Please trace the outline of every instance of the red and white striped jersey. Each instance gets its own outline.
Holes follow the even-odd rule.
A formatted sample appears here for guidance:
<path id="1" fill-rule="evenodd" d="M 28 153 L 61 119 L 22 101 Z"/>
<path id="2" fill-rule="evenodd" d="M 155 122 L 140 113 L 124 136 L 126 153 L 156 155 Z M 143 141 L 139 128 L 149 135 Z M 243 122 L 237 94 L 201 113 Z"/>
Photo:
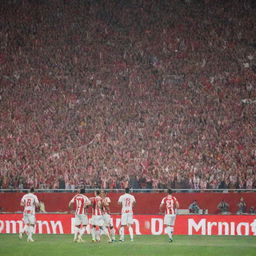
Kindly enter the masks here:
<path id="1" fill-rule="evenodd" d="M 119 197 L 118 204 L 119 202 L 122 206 L 122 213 L 132 213 L 133 211 L 133 206 L 136 201 L 134 196 L 130 194 L 126 193 L 122 195 Z"/>
<path id="2" fill-rule="evenodd" d="M 92 215 L 95 216 L 101 215 L 103 214 L 102 207 L 102 198 L 100 196 L 96 196 L 92 198 L 91 197 L 92 207 Z"/>
<path id="3" fill-rule="evenodd" d="M 103 214 L 108 213 L 106 214 L 110 214 L 110 210 L 109 206 L 111 202 L 110 198 L 108 197 L 106 197 L 102 199 L 102 208 Z"/>
<path id="4" fill-rule="evenodd" d="M 85 207 L 90 204 L 90 200 L 85 195 L 81 194 L 78 194 L 74 196 L 71 200 L 69 204 L 74 204 L 75 208 L 75 214 L 86 214 L 86 212 Z"/>
<path id="5" fill-rule="evenodd" d="M 163 198 L 161 202 L 161 206 L 164 206 L 165 208 L 165 214 L 175 214 L 176 204 L 178 203 L 177 199 L 173 196 L 171 195 L 167 195 L 167 196 Z"/>
<path id="6" fill-rule="evenodd" d="M 37 197 L 37 196 L 32 193 L 29 193 L 27 194 L 22 197 L 21 201 L 24 205 L 24 208 L 23 213 L 34 214 L 35 214 L 35 207 L 39 205 L 39 201 Z"/>

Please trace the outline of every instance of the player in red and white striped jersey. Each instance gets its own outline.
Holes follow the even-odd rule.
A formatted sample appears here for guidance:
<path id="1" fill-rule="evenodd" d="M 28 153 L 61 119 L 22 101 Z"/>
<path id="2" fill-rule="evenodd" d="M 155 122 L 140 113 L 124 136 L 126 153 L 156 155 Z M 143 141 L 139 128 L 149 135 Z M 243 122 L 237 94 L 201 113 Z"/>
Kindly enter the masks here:
<path id="1" fill-rule="evenodd" d="M 26 194 L 22 197 L 20 205 L 24 207 L 23 214 L 23 220 L 25 225 L 24 232 L 26 232 L 28 235 L 27 241 L 30 242 L 34 242 L 32 235 L 34 231 L 34 227 L 36 223 L 35 212 L 35 208 L 39 206 L 39 201 L 36 195 L 34 195 L 34 188 L 31 188 L 29 193 Z M 22 232 L 20 232 L 19 237 L 22 238 Z"/>
<path id="2" fill-rule="evenodd" d="M 85 191 L 84 189 L 81 189 L 79 193 L 74 196 L 69 203 L 69 208 L 71 209 L 73 205 L 75 209 L 75 225 L 74 238 L 74 242 L 83 242 L 82 237 L 85 232 L 86 228 L 86 227 L 88 224 L 88 219 L 86 209 L 91 203 L 89 199 L 84 195 Z"/>
<path id="3" fill-rule="evenodd" d="M 103 218 L 105 227 L 109 228 L 109 232 L 111 236 L 113 242 L 114 240 L 115 242 L 115 229 L 113 225 L 113 220 L 110 215 L 110 209 L 111 199 L 108 197 L 106 192 L 104 191 L 101 192 L 102 202 Z"/>
<path id="4" fill-rule="evenodd" d="M 119 241 L 123 242 L 124 240 L 124 227 L 127 226 L 129 231 L 131 241 L 133 241 L 133 230 L 132 226 L 133 222 L 133 208 L 136 203 L 135 197 L 134 196 L 130 194 L 130 192 L 129 188 L 126 188 L 125 190 L 125 194 L 121 195 L 118 200 L 118 204 L 122 206 L 121 225 L 119 232 L 120 232 L 120 239 Z"/>
<path id="5" fill-rule="evenodd" d="M 164 225 L 166 225 L 166 229 L 165 230 L 169 237 L 169 241 L 172 242 L 173 240 L 172 233 L 173 235 L 175 221 L 176 217 L 176 211 L 179 207 L 179 203 L 176 197 L 172 196 L 172 190 L 170 189 L 168 189 L 168 195 L 163 198 L 160 205 L 160 209 L 161 213 L 164 207 L 164 210 L 165 214 L 164 219 Z"/>
<path id="6" fill-rule="evenodd" d="M 91 232 L 92 236 L 92 240 L 93 242 L 100 241 L 100 234 L 101 232 L 106 234 L 109 240 L 109 242 L 112 242 L 108 230 L 104 225 L 103 212 L 103 206 L 102 197 L 100 196 L 100 192 L 98 189 L 95 193 L 95 197 L 91 198 L 92 212 L 92 218 L 91 220 L 92 224 L 92 228 Z M 97 230 L 98 227 L 98 232 Z"/>

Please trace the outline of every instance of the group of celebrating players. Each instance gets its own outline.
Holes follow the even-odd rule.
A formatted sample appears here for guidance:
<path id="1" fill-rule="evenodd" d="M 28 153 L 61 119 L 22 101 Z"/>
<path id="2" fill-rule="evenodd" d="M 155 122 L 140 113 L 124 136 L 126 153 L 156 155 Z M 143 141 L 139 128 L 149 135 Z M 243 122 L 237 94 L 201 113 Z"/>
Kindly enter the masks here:
<path id="1" fill-rule="evenodd" d="M 86 212 L 86 208 L 90 206 L 92 207 L 92 214 L 91 223 L 92 227 L 91 232 L 93 242 L 100 241 L 100 235 L 105 234 L 108 238 L 108 242 L 112 242 L 115 241 L 115 229 L 113 225 L 113 221 L 110 215 L 110 206 L 111 200 L 106 194 L 106 192 L 97 190 L 95 193 L 95 197 L 89 198 L 84 195 L 85 191 L 81 189 L 80 193 L 74 196 L 69 204 L 70 209 L 74 204 L 75 212 L 75 228 L 74 241 L 82 242 L 82 235 L 85 233 L 86 227 L 89 223 L 88 218 Z M 120 241 L 124 241 L 124 226 L 128 226 L 131 241 L 133 241 L 133 230 L 132 226 L 133 220 L 133 208 L 136 202 L 135 197 L 129 193 L 129 188 L 127 188 L 124 194 L 119 198 L 118 202 L 122 207 L 122 212 L 120 232 Z"/>
<path id="2" fill-rule="evenodd" d="M 95 190 L 95 197 L 88 198 L 85 194 L 85 190 L 81 189 L 71 200 L 69 203 L 69 209 L 74 209 L 75 213 L 74 241 L 79 243 L 84 242 L 83 236 L 89 223 L 89 220 L 87 214 L 87 210 L 90 206 L 92 209 L 92 217 L 90 221 L 91 229 L 92 242 L 100 241 L 102 235 L 106 235 L 109 243 L 116 241 L 115 236 L 115 230 L 110 213 L 110 208 L 111 200 L 107 195 L 105 191 Z M 35 229 L 36 220 L 35 215 L 35 209 L 40 205 L 38 198 L 34 193 L 34 189 L 32 188 L 29 193 L 24 195 L 21 200 L 21 204 L 24 208 L 23 213 L 24 228 L 19 232 L 19 238 L 22 239 L 23 234 L 26 233 L 28 242 L 34 242 L 32 237 Z M 120 236 L 119 241 L 124 242 L 124 230 L 127 225 L 131 241 L 134 239 L 133 225 L 133 209 L 136 203 L 135 197 L 130 194 L 129 188 L 125 188 L 125 193 L 120 196 L 117 203 L 121 206 L 121 219 L 119 231 Z M 180 207 L 178 201 L 172 194 L 172 190 L 168 188 L 168 195 L 163 198 L 160 204 L 160 211 L 165 210 L 164 223 L 166 227 L 165 231 L 169 238 L 169 242 L 173 241 L 172 233 L 173 234 L 176 215 L 176 209 Z"/>

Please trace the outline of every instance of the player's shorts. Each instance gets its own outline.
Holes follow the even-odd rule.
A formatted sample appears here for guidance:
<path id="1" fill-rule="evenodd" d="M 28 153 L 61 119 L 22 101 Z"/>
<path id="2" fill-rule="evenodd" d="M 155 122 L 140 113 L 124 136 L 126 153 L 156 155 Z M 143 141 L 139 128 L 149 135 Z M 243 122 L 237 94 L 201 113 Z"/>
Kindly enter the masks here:
<path id="1" fill-rule="evenodd" d="M 121 225 L 132 225 L 133 223 L 133 213 L 122 213 L 121 218 Z"/>
<path id="2" fill-rule="evenodd" d="M 106 213 L 106 214 L 103 215 L 104 225 L 107 226 L 113 226 L 113 220 L 110 215 Z"/>
<path id="3" fill-rule="evenodd" d="M 76 214 L 75 217 L 75 226 L 77 226 L 84 225 L 82 226 L 88 225 L 88 219 L 87 215 L 83 214 Z"/>
<path id="4" fill-rule="evenodd" d="M 174 226 L 176 217 L 176 215 L 172 214 L 166 214 L 164 217 L 164 223 L 165 225 Z"/>
<path id="5" fill-rule="evenodd" d="M 91 224 L 95 226 L 103 226 L 104 224 L 104 220 L 102 215 L 93 215 L 91 219 Z"/>
<path id="6" fill-rule="evenodd" d="M 23 216 L 23 220 L 26 225 L 31 224 L 31 225 L 35 225 L 36 223 L 36 219 L 34 214 L 26 213 L 24 213 Z"/>

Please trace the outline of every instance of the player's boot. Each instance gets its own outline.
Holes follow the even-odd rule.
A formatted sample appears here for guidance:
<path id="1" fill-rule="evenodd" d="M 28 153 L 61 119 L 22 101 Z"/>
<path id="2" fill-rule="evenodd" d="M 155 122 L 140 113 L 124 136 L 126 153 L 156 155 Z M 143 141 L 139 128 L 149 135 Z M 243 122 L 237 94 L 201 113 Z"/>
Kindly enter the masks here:
<path id="1" fill-rule="evenodd" d="M 83 243 L 84 241 L 81 236 L 80 233 L 77 238 L 77 242 L 79 243 Z"/>
<path id="2" fill-rule="evenodd" d="M 78 238 L 77 241 L 79 243 L 84 243 L 85 242 L 82 238 Z"/>
<path id="3" fill-rule="evenodd" d="M 35 241 L 31 238 L 27 238 L 27 242 L 33 242 Z"/>
<path id="4" fill-rule="evenodd" d="M 169 243 L 172 243 L 173 241 L 174 240 L 170 238 L 169 241 Z"/>

